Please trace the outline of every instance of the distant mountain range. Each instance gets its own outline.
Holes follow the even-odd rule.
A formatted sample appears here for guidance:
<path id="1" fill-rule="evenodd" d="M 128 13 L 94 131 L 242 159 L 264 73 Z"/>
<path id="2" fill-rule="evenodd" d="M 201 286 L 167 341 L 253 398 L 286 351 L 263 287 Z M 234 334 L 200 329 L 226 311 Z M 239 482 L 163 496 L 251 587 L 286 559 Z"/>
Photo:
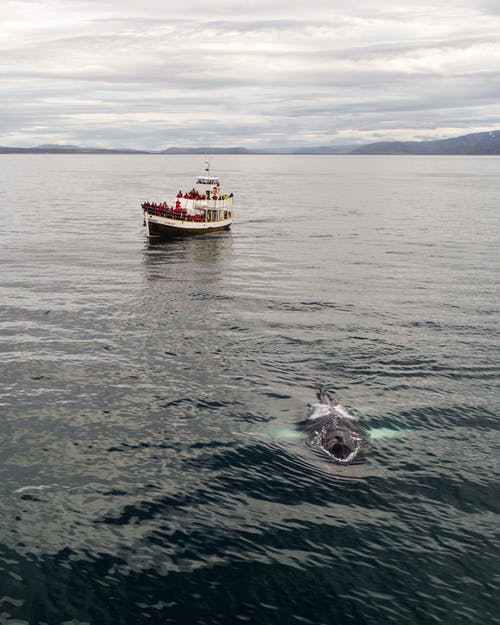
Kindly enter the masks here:
<path id="1" fill-rule="evenodd" d="M 28 148 L 8 147 L 0 146 L 0 154 L 14 153 L 25 154 L 147 154 L 152 152 L 138 150 L 126 149 L 83 148 L 85 147 L 69 145 L 47 144 Z"/>
<path id="2" fill-rule="evenodd" d="M 263 153 L 261 152 L 255 151 L 240 147 L 230 147 L 226 148 L 208 147 L 193 148 L 179 147 L 171 147 L 160 152 L 160 154 L 250 154 Z"/>
<path id="3" fill-rule="evenodd" d="M 488 132 L 475 133 L 448 139 L 418 142 L 414 141 L 402 142 L 382 142 L 370 144 L 358 147 L 351 152 L 353 154 L 387 154 L 402 155 L 406 154 L 421 155 L 500 155 L 500 130 Z"/>
<path id="4" fill-rule="evenodd" d="M 181 147 L 171 147 L 161 151 L 155 151 L 124 149 L 84 148 L 79 146 L 50 144 L 37 146 L 32 148 L 0 147 L 0 154 L 12 153 L 27 154 L 296 154 L 329 155 L 341 154 L 364 155 L 500 155 L 500 130 L 487 132 L 475 133 L 443 140 L 395 142 L 380 142 L 357 146 L 322 146 L 303 148 L 252 150 L 240 147 L 228 147 L 224 148 L 206 147 L 193 148 Z"/>

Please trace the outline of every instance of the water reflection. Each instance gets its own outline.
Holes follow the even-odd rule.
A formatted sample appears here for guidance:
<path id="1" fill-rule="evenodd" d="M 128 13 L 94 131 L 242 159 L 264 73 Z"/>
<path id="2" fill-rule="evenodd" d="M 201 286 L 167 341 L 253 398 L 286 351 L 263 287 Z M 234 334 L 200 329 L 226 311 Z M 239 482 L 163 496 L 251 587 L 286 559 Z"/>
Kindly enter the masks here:
<path id="1" fill-rule="evenodd" d="M 143 252 L 143 262 L 146 277 L 148 281 L 179 279 L 186 281 L 198 281 L 200 275 L 207 277 L 215 277 L 224 264 L 229 261 L 233 248 L 233 240 L 230 232 L 224 232 L 185 238 L 178 238 L 167 240 L 148 240 L 145 244 Z"/>

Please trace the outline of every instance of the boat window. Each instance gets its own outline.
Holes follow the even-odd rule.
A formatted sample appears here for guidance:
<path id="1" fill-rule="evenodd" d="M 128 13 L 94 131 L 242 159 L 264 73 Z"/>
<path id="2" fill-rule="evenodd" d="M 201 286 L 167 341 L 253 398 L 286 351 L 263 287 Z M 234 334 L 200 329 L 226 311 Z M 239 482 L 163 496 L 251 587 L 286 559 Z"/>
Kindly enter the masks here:
<path id="1" fill-rule="evenodd" d="M 197 180 L 197 184 L 202 184 L 218 186 L 220 181 L 216 178 L 210 178 L 198 177 Z"/>

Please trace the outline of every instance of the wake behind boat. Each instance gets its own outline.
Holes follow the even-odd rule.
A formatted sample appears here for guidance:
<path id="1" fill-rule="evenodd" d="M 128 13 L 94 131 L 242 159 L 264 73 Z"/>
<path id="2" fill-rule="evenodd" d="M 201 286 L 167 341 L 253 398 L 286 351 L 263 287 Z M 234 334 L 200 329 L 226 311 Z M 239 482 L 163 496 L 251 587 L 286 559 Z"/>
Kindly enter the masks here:
<path id="1" fill-rule="evenodd" d="M 167 238 L 177 236 L 200 234 L 229 229 L 233 219 L 233 194 L 225 194 L 221 189 L 218 177 L 210 175 L 210 163 L 207 161 L 204 175 L 198 177 L 192 190 L 187 193 L 178 192 L 176 198 L 171 204 L 166 203 L 145 202 L 141 205 L 144 213 L 144 223 L 147 229 L 147 237 Z"/>

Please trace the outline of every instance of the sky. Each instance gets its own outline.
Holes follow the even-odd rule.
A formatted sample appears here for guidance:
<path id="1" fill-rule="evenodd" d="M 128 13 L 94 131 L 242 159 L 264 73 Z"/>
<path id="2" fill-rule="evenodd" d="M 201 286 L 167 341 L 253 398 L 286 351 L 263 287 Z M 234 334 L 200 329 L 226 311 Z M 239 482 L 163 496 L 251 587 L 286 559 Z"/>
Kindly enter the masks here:
<path id="1" fill-rule="evenodd" d="M 173 146 L 198 147 L 243 147 L 255 149 L 341 145 L 387 140 L 427 140 L 500 129 L 500 0 L 212 0 L 0 0 L 0 145 L 26 147 L 44 144 L 68 144 L 91 147 L 161 150 Z"/>

